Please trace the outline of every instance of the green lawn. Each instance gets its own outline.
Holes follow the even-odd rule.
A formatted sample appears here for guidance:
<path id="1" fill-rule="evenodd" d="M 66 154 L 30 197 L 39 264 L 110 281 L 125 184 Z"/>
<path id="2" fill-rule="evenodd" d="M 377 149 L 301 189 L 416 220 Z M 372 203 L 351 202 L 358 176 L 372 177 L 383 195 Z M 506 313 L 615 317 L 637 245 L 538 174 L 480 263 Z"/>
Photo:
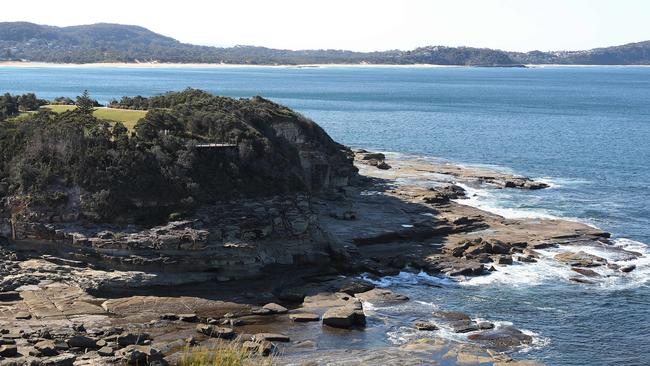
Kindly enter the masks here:
<path id="1" fill-rule="evenodd" d="M 118 109 L 101 107 L 95 109 L 93 115 L 100 119 L 122 122 L 129 130 L 133 130 L 134 127 L 138 120 L 142 118 L 146 115 L 147 111 L 137 110 Z M 55 112 L 59 113 L 77 108 L 72 105 L 47 105 L 42 108 L 47 108 Z"/>

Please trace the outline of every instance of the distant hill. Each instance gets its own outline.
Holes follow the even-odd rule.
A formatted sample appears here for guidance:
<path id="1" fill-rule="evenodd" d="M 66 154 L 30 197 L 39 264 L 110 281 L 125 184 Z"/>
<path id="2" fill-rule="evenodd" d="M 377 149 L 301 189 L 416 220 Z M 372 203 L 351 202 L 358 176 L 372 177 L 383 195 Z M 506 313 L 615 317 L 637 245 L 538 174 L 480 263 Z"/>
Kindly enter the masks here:
<path id="1" fill-rule="evenodd" d="M 356 52 L 341 50 L 303 50 L 297 51 L 248 46 L 221 48 L 186 44 L 138 26 L 102 23 L 82 26 L 58 27 L 22 22 L 0 22 L 0 60 L 24 60 L 38 62 L 69 63 L 123 62 L 196 63 L 217 63 L 262 65 L 285 64 L 394 64 L 398 65 L 425 64 L 479 66 L 519 66 L 523 64 L 552 64 L 645 65 L 650 64 L 650 41 L 584 51 L 572 51 L 550 52 L 535 51 L 526 53 L 467 47 L 426 46 L 409 51 Z"/>

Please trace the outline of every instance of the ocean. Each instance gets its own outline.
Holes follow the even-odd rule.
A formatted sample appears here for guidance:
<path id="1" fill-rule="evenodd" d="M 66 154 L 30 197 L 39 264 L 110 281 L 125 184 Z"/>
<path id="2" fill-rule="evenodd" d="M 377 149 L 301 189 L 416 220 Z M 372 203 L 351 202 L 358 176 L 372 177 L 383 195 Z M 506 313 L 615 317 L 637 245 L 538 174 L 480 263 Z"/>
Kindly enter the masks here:
<path id="1" fill-rule="evenodd" d="M 637 269 L 628 276 L 608 279 L 594 286 L 568 282 L 569 271 L 548 259 L 532 265 L 514 265 L 499 273 L 462 282 L 406 273 L 380 280 L 379 284 L 408 295 L 414 300 L 405 305 L 372 309 L 380 317 L 404 320 L 389 322 L 383 342 L 396 345 L 419 335 L 406 326 L 413 319 L 427 318 L 435 308 L 461 310 L 475 317 L 511 323 L 535 336 L 535 344 L 519 351 L 526 357 L 551 365 L 650 365 L 650 263 L 647 245 L 650 238 L 650 68 L 632 67 L 456 68 L 384 68 L 334 67 L 312 68 L 132 68 L 48 67 L 28 68 L 0 67 L 0 92 L 20 93 L 33 92 L 43 98 L 80 95 L 85 88 L 102 103 L 126 95 L 151 95 L 191 87 L 233 97 L 263 96 L 295 109 L 319 123 L 335 140 L 351 146 L 394 153 L 394 157 L 413 155 L 438 158 L 465 165 L 485 165 L 550 182 L 551 189 L 531 191 L 483 189 L 472 192 L 473 196 L 467 203 L 508 217 L 569 218 L 611 231 L 616 244 L 646 254 L 636 261 Z"/>

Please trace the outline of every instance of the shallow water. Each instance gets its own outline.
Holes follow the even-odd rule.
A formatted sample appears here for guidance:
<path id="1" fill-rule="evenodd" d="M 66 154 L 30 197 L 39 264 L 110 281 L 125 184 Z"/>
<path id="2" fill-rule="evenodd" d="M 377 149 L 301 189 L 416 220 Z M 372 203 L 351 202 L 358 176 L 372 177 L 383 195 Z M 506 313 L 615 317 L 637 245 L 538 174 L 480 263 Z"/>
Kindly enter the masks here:
<path id="1" fill-rule="evenodd" d="M 236 69 L 20 68 L 0 67 L 0 90 L 14 93 L 35 92 L 41 97 L 74 96 L 87 89 L 102 102 L 125 95 L 153 95 L 190 86 L 225 95 L 244 97 L 259 94 L 296 109 L 321 124 L 337 141 L 358 147 L 443 158 L 469 165 L 484 164 L 545 180 L 552 184 L 552 189 L 531 192 L 488 189 L 476 190 L 471 200 L 464 202 L 510 217 L 562 217 L 582 221 L 612 232 L 618 244 L 647 254 L 650 235 L 650 68 L 625 67 L 515 69 L 475 68 L 413 69 L 393 68 L 248 68 Z M 458 283 L 443 281 L 442 288 L 428 285 L 441 279 L 409 275 L 384 280 L 384 285 L 406 293 L 416 300 L 400 308 L 376 308 L 378 320 L 384 315 L 392 318 L 384 343 L 400 343 L 414 334 L 408 326 L 413 319 L 430 316 L 432 307 L 464 310 L 476 317 L 510 322 L 537 335 L 537 345 L 524 351 L 530 357 L 552 365 L 650 365 L 646 354 L 650 346 L 650 293 L 647 256 L 637 260 L 638 269 L 627 276 L 609 277 L 599 285 L 582 285 L 568 282 L 569 272 L 548 260 L 532 265 L 515 265 L 489 276 Z"/>

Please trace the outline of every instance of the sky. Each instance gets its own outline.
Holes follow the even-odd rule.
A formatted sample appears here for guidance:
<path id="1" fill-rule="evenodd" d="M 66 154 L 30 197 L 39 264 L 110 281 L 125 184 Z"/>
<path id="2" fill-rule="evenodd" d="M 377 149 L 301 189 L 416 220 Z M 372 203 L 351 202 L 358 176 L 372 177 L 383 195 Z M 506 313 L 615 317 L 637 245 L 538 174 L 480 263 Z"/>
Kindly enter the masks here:
<path id="1" fill-rule="evenodd" d="M 27 21 L 42 24 L 64 26 L 104 22 L 139 25 L 187 43 L 218 46 L 251 45 L 290 49 L 345 49 L 363 51 L 398 49 L 406 50 L 428 45 L 485 47 L 515 51 L 546 50 L 577 50 L 650 40 L 650 0 L 393 0 L 171 0 L 112 0 L 102 1 L 80 0 L 31 0 L 3 1 L 0 21 Z"/>

